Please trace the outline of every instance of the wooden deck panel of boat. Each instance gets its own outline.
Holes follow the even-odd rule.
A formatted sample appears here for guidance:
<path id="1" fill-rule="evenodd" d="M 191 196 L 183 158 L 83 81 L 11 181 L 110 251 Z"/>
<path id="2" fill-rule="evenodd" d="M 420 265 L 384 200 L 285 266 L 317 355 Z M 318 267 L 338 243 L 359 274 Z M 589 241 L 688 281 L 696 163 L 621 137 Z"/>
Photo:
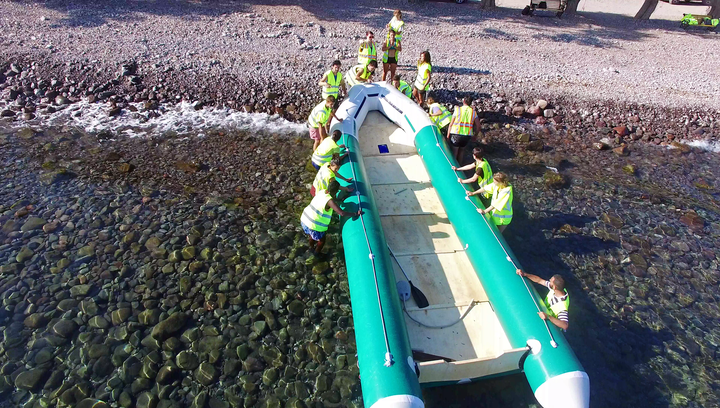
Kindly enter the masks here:
<path id="1" fill-rule="evenodd" d="M 364 158 L 382 155 L 378 146 L 383 145 L 387 146 L 390 154 L 403 154 L 416 155 L 416 150 L 413 140 L 409 140 L 404 131 L 390 122 L 381 114 L 375 111 L 368 113 L 361 127 L 358 131 L 359 146 Z M 387 125 L 391 123 L 391 127 Z"/>
<path id="2" fill-rule="evenodd" d="M 434 214 L 444 213 L 444 209 L 434 189 L 430 183 L 406 183 L 404 184 L 377 184 L 372 186 L 373 191 L 380 215 L 382 216 L 391 215 L 411 215 Z"/>
<path id="3" fill-rule="evenodd" d="M 417 155 L 385 155 L 379 156 L 364 157 L 364 163 L 369 181 L 372 185 L 381 184 L 385 185 L 396 184 L 403 184 L 411 182 L 424 183 L 430 183 L 430 178 L 422 162 L 422 159 Z"/>
<path id="4" fill-rule="evenodd" d="M 393 263 L 396 280 L 405 280 L 399 266 L 403 268 L 412 282 L 427 296 L 430 306 L 420 310 L 411 298 L 406 303 L 407 312 L 417 320 L 428 325 L 444 325 L 455 321 L 474 303 L 464 319 L 451 327 L 436 329 L 423 327 L 404 315 L 412 349 L 456 360 L 452 362 L 423 362 L 420 367 L 427 367 L 427 373 L 421 375 L 421 382 L 438 382 L 480 377 L 516 369 L 521 350 L 513 350 L 490 304 L 483 288 L 452 225 L 449 221 L 436 191 L 429 182 L 429 176 L 414 147 L 402 140 L 407 136 L 400 129 L 379 114 L 370 113 L 360 130 L 360 144 L 387 243 L 398 258 Z M 379 155 L 377 146 L 381 144 L 388 144 L 390 154 Z"/>

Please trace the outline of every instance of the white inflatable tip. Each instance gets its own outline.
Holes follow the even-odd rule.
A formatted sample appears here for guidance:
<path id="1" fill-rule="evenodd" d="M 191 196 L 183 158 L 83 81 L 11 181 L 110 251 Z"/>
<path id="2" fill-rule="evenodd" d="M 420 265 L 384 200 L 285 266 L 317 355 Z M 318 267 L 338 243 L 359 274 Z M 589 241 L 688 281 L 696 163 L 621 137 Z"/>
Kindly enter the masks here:
<path id="1" fill-rule="evenodd" d="M 370 408 L 424 408 L 424 403 L 421 399 L 416 396 L 410 395 L 394 395 L 388 397 L 382 398 L 376 401 Z"/>
<path id="2" fill-rule="evenodd" d="M 589 408 L 590 390 L 589 377 L 585 372 L 579 371 L 575 371 L 562 374 L 551 378 L 539 386 L 535 391 L 535 396 L 538 402 L 545 408 Z"/>

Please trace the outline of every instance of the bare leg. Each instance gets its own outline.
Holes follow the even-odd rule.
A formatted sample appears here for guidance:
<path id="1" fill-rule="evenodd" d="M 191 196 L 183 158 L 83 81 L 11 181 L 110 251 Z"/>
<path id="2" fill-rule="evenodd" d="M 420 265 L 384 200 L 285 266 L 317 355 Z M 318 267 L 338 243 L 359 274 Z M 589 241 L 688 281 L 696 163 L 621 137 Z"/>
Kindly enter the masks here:
<path id="1" fill-rule="evenodd" d="M 383 69 L 382 80 L 383 82 L 386 81 L 386 77 L 389 73 L 390 75 L 391 80 L 392 78 L 394 73 L 391 67 L 391 64 L 383 63 Z"/>
<path id="2" fill-rule="evenodd" d="M 419 98 L 417 89 L 414 87 L 413 86 L 412 93 L 412 94 L 415 100 L 418 101 Z"/>
<path id="3" fill-rule="evenodd" d="M 396 72 L 397 64 L 389 64 L 390 68 L 390 79 L 394 78 Z"/>
<path id="4" fill-rule="evenodd" d="M 320 140 L 314 139 L 313 149 L 313 153 L 315 151 L 321 142 Z"/>
<path id="5" fill-rule="evenodd" d="M 316 241 L 309 237 L 308 236 L 308 240 L 309 248 L 311 249 L 316 245 Z"/>
<path id="6" fill-rule="evenodd" d="M 325 234 L 317 243 L 315 251 L 316 256 L 317 255 L 321 255 L 321 252 L 326 241 L 326 238 L 327 234 Z"/>

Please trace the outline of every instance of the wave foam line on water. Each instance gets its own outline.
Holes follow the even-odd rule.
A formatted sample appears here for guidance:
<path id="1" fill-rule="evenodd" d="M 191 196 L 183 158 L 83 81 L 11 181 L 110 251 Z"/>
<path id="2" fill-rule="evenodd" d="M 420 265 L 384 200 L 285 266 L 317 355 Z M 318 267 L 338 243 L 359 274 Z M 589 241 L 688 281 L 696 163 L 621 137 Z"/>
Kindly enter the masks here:
<path id="1" fill-rule="evenodd" d="M 204 108 L 196 111 L 192 103 L 184 102 L 174 105 L 161 105 L 157 111 L 160 115 L 156 117 L 148 116 L 148 111 L 142 112 L 143 108 L 141 103 L 130 104 L 139 110 L 135 113 L 125 107 L 118 116 L 109 116 L 109 106 L 101 103 L 89 103 L 85 99 L 57 112 L 48 115 L 38 114 L 37 118 L 27 123 L 45 126 L 77 126 L 89 133 L 111 132 L 119 135 L 123 134 L 130 137 L 161 135 L 170 131 L 179 134 L 201 133 L 210 129 L 240 130 L 252 132 L 290 135 L 299 135 L 308 132 L 306 125 L 291 122 L 277 115 L 270 115 L 263 113 L 246 113 L 227 108 Z"/>
<path id="2" fill-rule="evenodd" d="M 720 142 L 715 141 L 697 140 L 687 142 L 687 145 L 698 148 L 704 150 L 716 153 L 720 153 Z"/>

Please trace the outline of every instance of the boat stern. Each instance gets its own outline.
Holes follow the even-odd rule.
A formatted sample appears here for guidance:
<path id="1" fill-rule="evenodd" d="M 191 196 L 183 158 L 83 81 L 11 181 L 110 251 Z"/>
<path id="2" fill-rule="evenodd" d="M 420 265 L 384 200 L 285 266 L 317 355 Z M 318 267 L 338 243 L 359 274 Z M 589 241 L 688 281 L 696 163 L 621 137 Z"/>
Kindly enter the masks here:
<path id="1" fill-rule="evenodd" d="M 421 399 L 416 396 L 410 395 L 393 395 L 378 400 L 369 408 L 424 408 L 424 403 Z"/>
<path id="2" fill-rule="evenodd" d="M 588 408 L 590 396 L 590 384 L 588 375 L 583 371 L 571 371 L 555 376 L 549 379 L 539 386 L 535 391 L 536 398 L 543 408 Z"/>

